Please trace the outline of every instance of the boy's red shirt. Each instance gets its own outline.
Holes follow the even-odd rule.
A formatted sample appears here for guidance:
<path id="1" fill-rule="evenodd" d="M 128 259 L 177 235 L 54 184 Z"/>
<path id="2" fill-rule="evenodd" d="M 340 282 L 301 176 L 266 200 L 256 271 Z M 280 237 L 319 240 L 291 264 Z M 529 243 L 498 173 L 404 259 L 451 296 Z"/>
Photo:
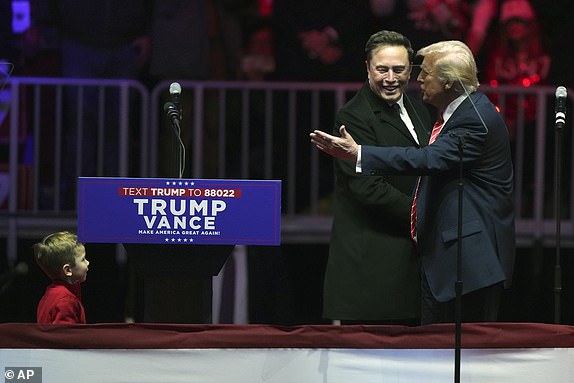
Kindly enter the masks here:
<path id="1" fill-rule="evenodd" d="M 46 291 L 39 303 L 37 311 L 37 324 L 73 324 L 77 323 L 86 324 L 86 319 L 84 309 L 81 299 L 81 288 L 79 283 L 71 285 L 63 281 L 53 280 L 51 284 L 46 288 Z"/>

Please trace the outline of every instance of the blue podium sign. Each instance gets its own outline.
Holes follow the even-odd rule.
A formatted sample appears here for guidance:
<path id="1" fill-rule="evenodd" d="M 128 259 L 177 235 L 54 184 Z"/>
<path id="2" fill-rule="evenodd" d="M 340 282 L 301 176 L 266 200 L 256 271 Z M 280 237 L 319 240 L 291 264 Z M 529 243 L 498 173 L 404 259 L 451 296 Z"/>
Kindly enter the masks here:
<path id="1" fill-rule="evenodd" d="M 156 178 L 103 178 L 81 177 L 78 182 L 78 237 L 81 242 L 115 243 L 191 244 L 243 245 L 280 245 L 281 193 L 281 181 L 269 180 L 162 179 Z"/>

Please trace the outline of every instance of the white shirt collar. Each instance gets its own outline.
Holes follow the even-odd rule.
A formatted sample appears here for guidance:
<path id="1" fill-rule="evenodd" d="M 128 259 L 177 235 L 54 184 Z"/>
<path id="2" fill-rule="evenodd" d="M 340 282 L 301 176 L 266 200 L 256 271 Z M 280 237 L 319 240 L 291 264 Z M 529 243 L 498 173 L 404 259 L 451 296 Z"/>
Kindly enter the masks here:
<path id="1" fill-rule="evenodd" d="M 445 109 L 442 115 L 444 123 L 448 122 L 447 121 L 452 115 L 455 111 L 462 103 L 466 98 L 467 96 L 466 94 L 462 94 L 451 102 Z"/>

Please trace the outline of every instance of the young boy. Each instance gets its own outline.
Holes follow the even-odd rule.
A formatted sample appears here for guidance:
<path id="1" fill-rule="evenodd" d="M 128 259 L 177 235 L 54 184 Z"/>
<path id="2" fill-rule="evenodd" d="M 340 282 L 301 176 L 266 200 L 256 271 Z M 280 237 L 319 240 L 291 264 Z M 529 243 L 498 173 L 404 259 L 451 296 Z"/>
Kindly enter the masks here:
<path id="1" fill-rule="evenodd" d="M 52 281 L 39 303 L 37 311 L 37 324 L 57 324 L 86 323 L 84 308 L 81 299 L 81 289 L 80 284 L 86 280 L 89 262 L 86 258 L 85 249 L 83 243 L 78 243 L 76 235 L 66 231 L 51 234 L 33 246 L 35 259 L 40 268 Z"/>

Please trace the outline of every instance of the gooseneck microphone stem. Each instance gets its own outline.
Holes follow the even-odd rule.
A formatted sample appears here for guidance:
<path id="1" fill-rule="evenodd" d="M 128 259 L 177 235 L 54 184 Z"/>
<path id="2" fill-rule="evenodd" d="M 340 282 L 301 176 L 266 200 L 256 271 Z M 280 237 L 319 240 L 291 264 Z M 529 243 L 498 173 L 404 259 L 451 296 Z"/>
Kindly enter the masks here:
<path id="1" fill-rule="evenodd" d="M 180 121 L 176 120 L 173 120 L 172 123 L 176 136 L 178 140 L 178 178 L 182 178 L 183 176 L 184 158 L 184 149 L 181 138 L 181 132 Z"/>
<path id="2" fill-rule="evenodd" d="M 180 126 L 181 120 L 179 109 L 173 102 L 166 102 L 164 105 L 164 111 L 170 119 L 172 127 L 175 133 L 176 137 L 178 141 L 178 178 L 182 179 L 185 165 L 185 146 L 181 138 L 181 130 Z"/>

